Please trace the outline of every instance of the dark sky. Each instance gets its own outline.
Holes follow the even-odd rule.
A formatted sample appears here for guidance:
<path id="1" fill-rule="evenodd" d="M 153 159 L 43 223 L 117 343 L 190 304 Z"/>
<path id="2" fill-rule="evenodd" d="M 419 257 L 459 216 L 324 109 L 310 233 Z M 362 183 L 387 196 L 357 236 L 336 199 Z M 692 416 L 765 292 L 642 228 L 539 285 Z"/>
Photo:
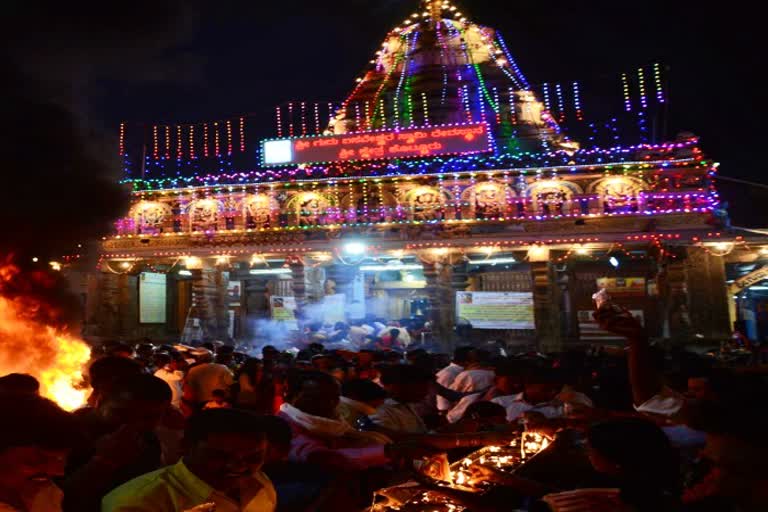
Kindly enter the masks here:
<path id="1" fill-rule="evenodd" d="M 79 193 L 104 196 L 94 214 L 112 215 L 111 190 L 92 174 L 111 179 L 117 172 L 116 162 L 107 155 L 120 120 L 154 123 L 211 120 L 244 113 L 270 113 L 277 104 L 292 100 L 342 100 L 388 31 L 418 7 L 418 0 L 296 0 L 277 2 L 262 0 L 138 0 L 131 2 L 32 2 L 12 1 L 0 23 L 0 37 L 5 38 L 7 67 L 16 79 L 3 86 L 11 118 L 46 139 L 46 109 L 26 115 L 28 105 L 13 98 L 61 107 L 82 130 L 82 139 L 70 144 L 104 164 L 101 171 L 77 166 L 78 151 L 72 150 L 73 165 L 38 165 L 35 176 L 21 179 L 19 186 L 31 186 L 71 172 L 79 185 L 46 194 L 39 215 L 67 207 L 61 197 Z M 644 2 L 572 1 L 455 0 L 471 20 L 498 28 L 530 82 L 581 80 L 632 69 L 658 61 L 672 66 L 670 133 L 686 129 L 702 136 L 705 152 L 722 163 L 722 174 L 766 183 L 761 160 L 764 89 L 756 75 L 763 64 L 764 32 L 759 16 L 744 5 L 683 0 L 648 0 Z M 723 195 L 730 200 L 737 224 L 768 225 L 768 194 L 765 190 L 722 184 Z M 17 163 L 8 167 L 22 169 L 35 165 L 16 150 Z M 36 198 L 31 194 L 19 196 L 16 210 Z M 35 143 L 24 146 L 24 151 L 35 151 Z M 14 213 L 6 206 L 0 213 L 4 216 Z"/>

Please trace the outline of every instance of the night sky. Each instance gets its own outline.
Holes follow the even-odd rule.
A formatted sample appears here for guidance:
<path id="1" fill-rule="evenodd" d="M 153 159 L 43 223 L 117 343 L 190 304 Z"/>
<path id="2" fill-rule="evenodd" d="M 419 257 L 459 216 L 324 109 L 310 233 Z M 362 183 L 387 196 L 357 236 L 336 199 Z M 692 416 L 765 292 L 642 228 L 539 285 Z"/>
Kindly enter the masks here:
<path id="1" fill-rule="evenodd" d="M 248 113 L 269 116 L 277 104 L 292 100 L 319 101 L 342 100 L 387 33 L 418 7 L 418 0 L 294 0 L 286 2 L 223 0 L 219 1 L 141 0 L 118 4 L 103 2 L 12 2 L 0 23 L 5 51 L 2 55 L 12 78 L 1 86 L 6 99 L 2 108 L 10 135 L 2 141 L 11 157 L 3 177 L 19 189 L 33 189 L 0 208 L 1 222 L 27 208 L 29 229 L 42 229 L 73 195 L 100 196 L 84 218 L 90 229 L 62 232 L 61 236 L 89 236 L 121 205 L 109 183 L 118 173 L 118 164 L 111 154 L 119 121 L 156 123 L 203 121 Z M 671 66 L 670 136 L 684 129 L 700 135 L 705 153 L 721 162 L 723 175 L 763 182 L 762 144 L 763 84 L 756 76 L 763 62 L 764 31 L 756 14 L 721 3 L 712 5 L 688 0 L 631 2 L 534 2 L 487 0 L 455 0 L 455 4 L 473 21 L 500 29 L 522 70 L 532 83 L 583 80 L 594 76 L 613 75 L 658 61 Z M 736 225 L 768 226 L 768 190 L 722 183 L 721 191 L 730 202 Z M 62 146 L 60 131 L 69 122 L 84 129 L 83 136 Z M 47 193 L 38 186 L 49 179 L 56 185 Z M 50 115 L 61 117 L 59 124 L 46 121 Z M 264 126 L 264 135 L 273 135 L 273 126 Z M 87 155 L 92 165 L 80 165 Z"/>

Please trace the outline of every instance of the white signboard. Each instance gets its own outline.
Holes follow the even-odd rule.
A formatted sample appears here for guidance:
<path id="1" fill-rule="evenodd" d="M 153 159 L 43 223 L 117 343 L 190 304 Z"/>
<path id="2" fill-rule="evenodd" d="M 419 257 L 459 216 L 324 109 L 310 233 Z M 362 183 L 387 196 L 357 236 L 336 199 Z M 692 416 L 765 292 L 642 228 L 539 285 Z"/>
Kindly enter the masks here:
<path id="1" fill-rule="evenodd" d="M 139 277 L 139 299 L 140 323 L 147 324 L 162 324 L 166 323 L 166 305 L 167 287 L 166 274 L 158 273 L 141 273 Z"/>
<path id="2" fill-rule="evenodd" d="M 283 323 L 289 330 L 298 330 L 298 323 L 295 316 L 295 312 L 297 308 L 296 304 L 295 297 L 278 297 L 274 296 L 270 298 L 270 303 L 272 318 L 275 321 Z"/>
<path id="3" fill-rule="evenodd" d="M 462 324 L 468 324 L 477 329 L 535 330 L 534 304 L 532 292 L 456 292 L 456 307 L 458 322 Z"/>

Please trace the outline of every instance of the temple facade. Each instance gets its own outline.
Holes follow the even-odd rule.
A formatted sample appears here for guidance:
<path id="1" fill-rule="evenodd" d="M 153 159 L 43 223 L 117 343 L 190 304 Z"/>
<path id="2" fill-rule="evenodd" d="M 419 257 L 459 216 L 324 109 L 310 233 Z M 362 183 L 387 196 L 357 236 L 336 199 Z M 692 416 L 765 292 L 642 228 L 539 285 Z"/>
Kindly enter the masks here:
<path id="1" fill-rule="evenodd" d="M 591 321 L 592 295 L 601 287 L 644 322 L 653 337 L 686 340 L 696 336 L 715 339 L 729 336 L 735 307 L 726 286 L 726 263 L 720 249 L 743 243 L 728 232 L 713 180 L 718 165 L 703 154 L 694 135 L 684 134 L 666 142 L 641 138 L 621 146 L 614 135 L 606 147 L 577 136 L 598 129 L 585 120 L 577 82 L 568 85 L 567 106 L 563 85 L 531 85 L 519 69 L 500 33 L 472 22 L 449 1 L 424 1 L 421 9 L 391 31 L 345 101 L 327 104 L 298 103 L 277 108 L 277 136 L 251 144 L 247 118 L 189 125 L 150 126 L 132 149 L 125 127 L 121 127 L 121 154 L 126 164 L 125 184 L 132 187 L 133 205 L 102 245 L 100 273 L 89 281 L 87 331 L 90 336 L 164 339 L 263 339 L 273 335 L 270 326 L 279 322 L 289 333 L 312 319 L 329 322 L 373 316 L 389 320 L 427 319 L 423 337 L 450 346 L 460 336 L 479 341 L 495 339 L 550 351 L 611 339 Z M 646 129 L 643 106 L 664 101 L 662 86 L 643 70 L 625 85 L 643 94 L 636 100 L 627 94 L 620 106 Z M 569 130 L 566 114 L 583 129 Z"/>

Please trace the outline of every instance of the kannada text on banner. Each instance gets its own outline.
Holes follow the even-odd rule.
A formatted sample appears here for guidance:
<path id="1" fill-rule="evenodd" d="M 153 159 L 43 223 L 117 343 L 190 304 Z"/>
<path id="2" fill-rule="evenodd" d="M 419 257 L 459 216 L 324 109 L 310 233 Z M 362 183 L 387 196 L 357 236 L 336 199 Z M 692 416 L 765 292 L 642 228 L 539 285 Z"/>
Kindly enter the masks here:
<path id="1" fill-rule="evenodd" d="M 492 151 L 491 140 L 487 124 L 483 123 L 440 126 L 373 132 L 366 132 L 317 137 L 304 137 L 262 141 L 262 152 L 265 165 L 274 165 L 307 164 L 325 162 L 360 161 L 396 158 L 419 158 L 451 154 L 468 154 Z"/>
<path id="2" fill-rule="evenodd" d="M 460 322 L 468 322 L 474 329 L 494 329 L 531 330 L 535 329 L 533 294 L 529 292 L 457 292 L 456 300 L 457 304 L 457 316 Z"/>

